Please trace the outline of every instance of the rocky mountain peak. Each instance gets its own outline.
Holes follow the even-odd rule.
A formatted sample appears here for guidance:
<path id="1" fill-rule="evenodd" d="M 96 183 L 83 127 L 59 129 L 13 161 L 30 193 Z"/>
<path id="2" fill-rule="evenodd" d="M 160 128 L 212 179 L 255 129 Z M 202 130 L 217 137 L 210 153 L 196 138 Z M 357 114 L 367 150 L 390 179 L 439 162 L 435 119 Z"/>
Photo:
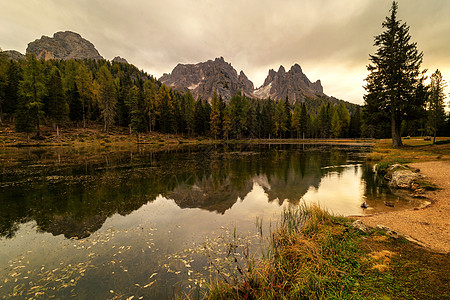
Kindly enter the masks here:
<path id="1" fill-rule="evenodd" d="M 92 43 L 81 37 L 81 35 L 77 33 L 69 31 L 55 33 L 52 37 L 43 36 L 33 42 L 29 43 L 26 52 L 29 53 L 34 53 L 38 59 L 60 59 L 64 60 L 73 59 L 103 59 Z"/>
<path id="2" fill-rule="evenodd" d="M 291 67 L 290 72 L 297 73 L 303 73 L 301 68 L 300 65 L 296 64 L 295 64 Z"/>
<path id="3" fill-rule="evenodd" d="M 114 62 L 123 63 L 128 63 L 126 59 L 119 56 L 115 56 L 117 57 L 114 57 L 112 61 Z"/>
<path id="4" fill-rule="evenodd" d="M 15 50 L 7 50 L 2 52 L 2 53 L 6 54 L 9 59 L 15 61 L 22 60 L 20 59 L 25 59 L 25 55 Z"/>
<path id="5" fill-rule="evenodd" d="M 215 91 L 226 101 L 230 100 L 233 95 L 240 91 L 249 96 L 251 96 L 254 88 L 253 84 L 242 71 L 238 74 L 231 64 L 225 61 L 223 57 L 219 57 L 214 60 L 210 60 L 196 64 L 179 64 L 174 68 L 170 74 L 164 74 L 159 80 L 163 83 L 175 89 L 182 91 L 189 89 L 195 98 L 200 97 L 204 99 L 211 100 Z"/>
<path id="6" fill-rule="evenodd" d="M 254 91 L 254 95 L 260 98 L 267 98 L 269 97 L 275 100 L 281 100 L 288 97 L 290 103 L 303 102 L 308 97 L 314 98 L 323 95 L 323 89 L 319 80 L 314 83 L 311 82 L 302 71 L 300 65 L 294 64 L 287 73 L 282 65 L 277 72 L 271 69 L 268 74 L 264 82 L 263 86 Z"/>

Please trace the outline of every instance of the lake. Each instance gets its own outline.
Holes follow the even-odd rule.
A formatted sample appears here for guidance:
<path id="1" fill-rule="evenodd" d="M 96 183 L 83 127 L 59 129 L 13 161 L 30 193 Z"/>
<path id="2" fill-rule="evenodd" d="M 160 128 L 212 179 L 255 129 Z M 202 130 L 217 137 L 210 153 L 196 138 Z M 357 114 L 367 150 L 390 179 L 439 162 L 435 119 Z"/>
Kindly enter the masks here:
<path id="1" fill-rule="evenodd" d="M 223 260 L 231 241 L 239 246 L 249 246 L 257 254 L 260 230 L 266 234 L 274 227 L 283 209 L 305 203 L 316 203 L 333 213 L 345 215 L 358 215 L 411 207 L 420 204 L 415 201 L 394 195 L 374 174 L 371 166 L 364 162 L 364 155 L 371 149 L 363 146 L 328 145 L 322 144 L 274 145 L 232 144 L 234 145 L 187 146 L 161 150 L 146 148 L 124 149 L 24 148 L 0 148 L 0 298 L 44 297 L 90 299 L 160 299 L 201 286 L 216 275 L 215 268 L 223 269 L 224 276 L 232 276 L 232 271 Z M 386 200 L 395 203 L 395 208 L 387 207 L 382 203 Z M 369 209 L 363 210 L 360 206 L 362 202 L 367 202 Z"/>

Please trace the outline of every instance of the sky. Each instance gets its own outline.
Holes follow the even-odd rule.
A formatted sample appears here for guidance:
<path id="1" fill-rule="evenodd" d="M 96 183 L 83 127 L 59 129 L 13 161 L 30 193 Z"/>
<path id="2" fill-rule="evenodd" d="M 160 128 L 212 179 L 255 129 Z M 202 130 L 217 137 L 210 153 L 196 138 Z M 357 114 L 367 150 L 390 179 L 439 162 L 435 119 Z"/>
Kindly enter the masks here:
<path id="1" fill-rule="evenodd" d="M 321 80 L 325 94 L 354 103 L 363 104 L 364 80 L 368 73 L 366 67 L 369 63 L 369 55 L 375 52 L 374 37 L 383 31 L 381 25 L 388 13 L 393 1 L 386 0 L 177 0 L 0 0 L 0 48 L 4 50 L 16 50 L 24 54 L 28 43 L 37 39 L 43 35 L 50 36 L 59 31 L 74 31 L 93 43 L 103 57 L 109 60 L 119 55 L 158 79 L 163 73 L 170 73 L 178 63 L 196 63 L 221 56 L 238 71 L 243 70 L 256 87 L 262 86 L 269 69 L 277 70 L 281 64 L 288 70 L 297 62 L 311 81 Z M 428 69 L 429 76 L 438 68 L 445 79 L 450 82 L 450 0 L 399 0 L 398 17 L 409 25 L 412 40 L 424 54 L 422 69 Z"/>

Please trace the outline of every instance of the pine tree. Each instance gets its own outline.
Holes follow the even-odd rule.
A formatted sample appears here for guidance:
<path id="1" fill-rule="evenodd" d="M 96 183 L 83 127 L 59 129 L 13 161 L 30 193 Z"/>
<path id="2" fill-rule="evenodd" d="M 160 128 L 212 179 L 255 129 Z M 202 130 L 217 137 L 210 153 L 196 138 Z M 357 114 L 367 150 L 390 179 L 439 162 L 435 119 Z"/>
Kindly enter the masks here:
<path id="1" fill-rule="evenodd" d="M 82 112 L 83 126 L 85 129 L 86 125 L 87 119 L 92 118 L 93 108 L 94 104 L 93 103 L 93 77 L 92 73 L 84 64 L 80 64 L 76 70 L 75 77 L 75 82 L 77 86 L 78 92 L 80 96 L 80 100 L 82 105 Z"/>
<path id="2" fill-rule="evenodd" d="M 391 15 L 381 24 L 386 31 L 375 37 L 375 45 L 377 49 L 375 54 L 370 56 L 371 63 L 367 68 L 370 73 L 366 79 L 367 85 L 365 86 L 366 94 L 364 97 L 368 114 L 375 113 L 382 111 L 390 116 L 390 121 L 393 147 L 397 148 L 402 146 L 401 135 L 401 123 L 408 106 L 415 105 L 413 97 L 415 89 L 419 81 L 418 77 L 420 73 L 419 69 L 422 61 L 423 53 L 419 53 L 416 47 L 416 43 L 410 42 L 409 27 L 404 23 L 402 24 L 397 18 L 397 12 L 398 6 L 397 2 L 393 2 L 391 10 Z"/>
<path id="3" fill-rule="evenodd" d="M 220 116 L 220 105 L 219 98 L 216 91 L 214 91 L 212 102 L 210 118 L 210 131 L 215 140 L 217 139 L 217 136 L 219 136 L 221 132 L 221 125 L 222 127 Z"/>
<path id="4" fill-rule="evenodd" d="M 156 119 L 155 115 L 156 113 L 156 88 L 155 83 L 151 80 L 146 80 L 144 83 L 144 94 L 145 110 L 147 115 L 148 121 L 147 120 L 149 132 L 150 131 L 151 132 L 155 125 Z"/>
<path id="5" fill-rule="evenodd" d="M 126 103 L 129 109 L 130 115 L 130 123 L 129 125 L 136 134 L 137 142 L 140 143 L 140 137 L 141 133 L 145 131 L 147 127 L 145 109 L 145 105 L 143 97 L 140 92 L 139 88 L 137 86 L 133 85 L 129 91 Z"/>
<path id="6" fill-rule="evenodd" d="M 357 138 L 361 137 L 361 113 L 360 106 L 357 106 L 357 107 L 354 113 L 351 115 L 349 129 L 349 136 L 353 138 Z"/>
<path id="7" fill-rule="evenodd" d="M 30 121 L 36 128 L 38 138 L 40 135 L 40 120 L 44 113 L 43 110 L 43 98 L 46 92 L 45 83 L 45 79 L 43 76 L 43 69 L 42 62 L 37 60 L 35 54 L 27 54 L 25 64 L 23 70 L 23 79 L 19 84 L 19 95 L 21 99 L 21 109 L 17 111 L 18 122 L 25 122 Z M 16 122 L 16 127 L 19 131 L 23 131 L 29 133 L 29 126 L 26 124 L 22 124 L 18 125 Z M 19 115 L 23 113 L 23 117 Z"/>
<path id="8" fill-rule="evenodd" d="M 77 85 L 76 84 L 70 88 L 66 93 L 69 105 L 69 119 L 73 121 L 77 122 L 77 127 L 79 121 L 83 120 L 83 107 L 82 103 L 80 99 L 80 95 L 78 91 Z"/>
<path id="9" fill-rule="evenodd" d="M 18 102 L 19 92 L 18 94 L 19 88 L 19 83 L 22 79 L 22 75 L 21 70 L 18 63 L 11 60 L 9 63 L 8 69 L 7 71 L 8 83 L 5 89 L 5 96 L 4 103 L 3 112 L 7 114 L 11 117 L 14 115 Z"/>
<path id="10" fill-rule="evenodd" d="M 174 108 L 172 99 L 170 91 L 167 86 L 163 84 L 160 89 L 157 97 L 160 104 L 159 117 L 160 115 L 160 127 L 162 132 L 167 133 L 171 133 L 175 130 L 174 122 L 175 124 L 174 116 L 175 118 L 174 112 Z"/>
<path id="11" fill-rule="evenodd" d="M 436 135 L 438 128 L 438 126 L 444 122 L 445 118 L 444 100 L 446 96 L 444 92 L 444 88 L 446 87 L 446 83 L 442 76 L 441 71 L 437 70 L 431 75 L 430 94 L 428 104 L 428 108 L 429 112 L 430 122 L 432 126 L 433 134 L 433 144 L 435 144 Z"/>
<path id="12" fill-rule="evenodd" d="M 108 69 L 104 64 L 99 70 L 98 74 L 100 87 L 100 99 L 102 107 L 101 111 L 104 122 L 104 128 L 105 132 L 109 132 L 111 126 L 113 125 L 116 113 L 116 105 L 117 101 L 116 96 L 116 91 L 112 75 Z"/>
<path id="13" fill-rule="evenodd" d="M 6 96 L 6 89 L 8 85 L 8 60 L 6 54 L 3 53 L 1 49 L 0 50 L 0 123 L 2 122 L 3 114 L 5 110 Z"/>
<path id="14" fill-rule="evenodd" d="M 47 93 L 45 105 L 45 110 L 48 116 L 52 121 L 56 127 L 57 135 L 59 135 L 59 127 L 61 123 L 67 120 L 69 112 L 69 107 L 64 94 L 62 81 L 60 72 L 58 68 L 54 66 L 51 71 L 49 79 L 47 83 Z"/>
<path id="15" fill-rule="evenodd" d="M 305 102 L 304 104 L 303 102 L 301 107 L 300 126 L 300 132 L 302 136 L 303 140 L 304 139 L 308 129 L 308 124 L 309 118 L 306 106 Z"/>
<path id="16" fill-rule="evenodd" d="M 296 105 L 293 112 L 292 119 L 292 128 L 295 133 L 296 133 L 296 137 L 298 138 L 300 137 L 301 127 L 301 114 L 302 110 L 300 105 Z"/>
<path id="17" fill-rule="evenodd" d="M 189 90 L 185 93 L 183 101 L 183 111 L 187 129 L 188 133 L 188 135 L 192 135 L 194 133 L 195 129 L 195 117 L 194 112 L 195 114 L 195 101 L 192 95 Z"/>

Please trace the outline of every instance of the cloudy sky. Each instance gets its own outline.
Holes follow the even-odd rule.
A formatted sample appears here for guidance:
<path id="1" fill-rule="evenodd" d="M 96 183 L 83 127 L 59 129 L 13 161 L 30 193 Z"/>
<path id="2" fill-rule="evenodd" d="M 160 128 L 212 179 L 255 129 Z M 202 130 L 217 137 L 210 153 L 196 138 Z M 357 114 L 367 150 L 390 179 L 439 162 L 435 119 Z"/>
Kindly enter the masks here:
<path id="1" fill-rule="evenodd" d="M 382 32 L 381 23 L 388 14 L 393 1 L 387 0 L 160 0 L 0 0 L 0 47 L 4 50 L 14 49 L 24 53 L 28 43 L 44 35 L 51 36 L 58 31 L 70 30 L 78 33 L 93 43 L 104 58 L 111 59 L 118 55 L 158 78 L 164 73 L 169 73 L 179 63 L 195 63 L 222 56 L 239 71 L 243 70 L 256 87 L 261 86 L 270 68 L 277 70 L 283 64 L 287 70 L 297 62 L 311 81 L 321 79 L 325 93 L 354 103 L 362 104 L 363 88 L 369 54 L 374 53 L 373 37 Z M 450 0 L 400 0 L 398 17 L 410 26 L 410 32 L 413 41 L 417 42 L 419 50 L 424 52 L 423 68 L 429 69 L 429 75 L 439 67 L 445 79 L 450 82 Z"/>

